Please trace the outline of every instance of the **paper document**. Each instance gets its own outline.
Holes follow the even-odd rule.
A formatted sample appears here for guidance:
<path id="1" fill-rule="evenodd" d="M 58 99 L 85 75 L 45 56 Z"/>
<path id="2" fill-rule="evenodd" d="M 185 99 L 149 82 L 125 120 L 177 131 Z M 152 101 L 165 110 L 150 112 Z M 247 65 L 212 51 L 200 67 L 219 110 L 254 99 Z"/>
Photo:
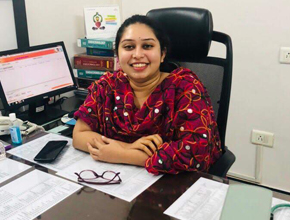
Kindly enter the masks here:
<path id="1" fill-rule="evenodd" d="M 274 213 L 274 220 L 290 220 L 290 208 L 289 207 L 285 208 L 277 209 Z M 290 202 L 275 198 L 273 198 L 272 201 L 272 207 L 279 204 L 290 204 Z"/>
<path id="2" fill-rule="evenodd" d="M 226 197 L 227 191 L 229 186 L 228 185 L 211 180 L 206 179 L 202 177 L 195 183 L 163 213 L 173 217 L 182 220 L 187 220 L 191 219 L 198 220 L 219 220 L 222 210 L 223 205 Z M 290 208 L 284 208 L 286 209 L 277 210 L 274 215 L 274 220 L 290 220 Z M 272 206 L 279 204 L 286 203 L 290 204 L 290 202 L 274 198 L 272 200 Z"/>
<path id="3" fill-rule="evenodd" d="M 17 219 L 28 220 L 33 219 L 50 208 L 78 190 L 83 187 L 79 185 L 52 175 L 37 170 L 33 170 L 33 171 L 0 188 L 0 220 L 8 220 Z"/>
<path id="4" fill-rule="evenodd" d="M 127 165 L 112 164 L 94 161 L 89 154 L 77 150 L 72 147 L 72 139 L 55 134 L 48 134 L 44 136 L 22 145 L 9 151 L 10 154 L 41 165 L 55 171 L 59 172 L 57 174 L 77 182 L 77 176 L 73 173 L 89 169 L 101 174 L 105 171 L 108 170 L 119 172 L 122 180 L 122 183 L 118 185 L 114 185 L 98 186 L 90 184 L 89 186 L 98 190 L 128 201 L 132 200 L 156 181 L 161 177 L 150 174 L 143 167 L 139 167 Z M 39 163 L 33 160 L 36 155 L 49 140 L 67 140 L 68 144 L 55 161 L 51 163 Z"/>
<path id="5" fill-rule="evenodd" d="M 228 185 L 211 180 L 206 179 L 202 177 L 197 181 L 180 197 L 163 213 L 173 217 L 182 220 L 219 220 L 226 195 L 228 189 Z"/>
<path id="6" fill-rule="evenodd" d="M 84 158 L 90 158 L 89 154 L 79 151 L 72 147 L 72 139 L 70 138 L 55 134 L 48 134 L 44 136 L 22 145 L 9 151 L 9 153 L 16 156 L 24 159 L 41 165 L 55 171 L 59 171 L 64 169 L 68 166 Z M 55 161 L 54 161 L 50 163 L 40 163 L 33 160 L 40 150 L 44 147 L 47 142 L 53 140 L 67 140 L 68 142 L 67 146 L 65 147 Z"/>
<path id="7" fill-rule="evenodd" d="M 19 162 L 17 161 L 12 160 L 8 158 L 4 158 L 6 159 L 0 160 L 0 183 L 1 183 L 21 173 L 30 168 L 31 167 L 27 165 Z"/>
<path id="8" fill-rule="evenodd" d="M 122 181 L 120 184 L 106 185 L 102 185 L 84 184 L 86 185 L 103 192 L 122 199 L 129 202 L 131 201 L 161 177 L 163 175 L 155 176 L 147 172 L 145 168 L 141 167 L 132 166 L 128 165 L 112 164 L 95 161 L 91 158 L 85 158 L 75 163 L 63 170 L 56 174 L 65 177 L 74 181 L 77 181 L 77 177 L 74 173 L 76 172 L 79 173 L 83 170 L 87 170 L 88 169 L 93 170 L 100 175 L 105 171 L 109 171 L 120 172 L 120 177 Z"/>

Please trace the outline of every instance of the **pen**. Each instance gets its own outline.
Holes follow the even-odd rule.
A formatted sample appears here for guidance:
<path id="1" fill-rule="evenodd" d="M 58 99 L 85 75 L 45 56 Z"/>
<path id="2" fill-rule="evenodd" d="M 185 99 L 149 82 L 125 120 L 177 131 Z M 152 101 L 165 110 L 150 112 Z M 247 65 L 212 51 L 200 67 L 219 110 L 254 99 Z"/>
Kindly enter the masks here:
<path id="1" fill-rule="evenodd" d="M 11 149 L 13 147 L 11 145 L 7 145 L 6 147 L 5 145 L 5 149 L 6 151 Z"/>

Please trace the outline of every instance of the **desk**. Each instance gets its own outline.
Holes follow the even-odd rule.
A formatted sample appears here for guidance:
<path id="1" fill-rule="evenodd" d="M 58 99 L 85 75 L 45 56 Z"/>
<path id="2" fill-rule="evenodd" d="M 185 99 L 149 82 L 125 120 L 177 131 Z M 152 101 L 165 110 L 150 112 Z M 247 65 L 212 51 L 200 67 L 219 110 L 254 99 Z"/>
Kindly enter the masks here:
<path id="1" fill-rule="evenodd" d="M 106 219 L 110 220 L 115 219 L 136 219 L 140 220 L 145 219 L 156 219 L 160 220 L 165 219 L 170 219 L 170 217 L 162 213 L 200 177 L 204 177 L 210 179 L 214 179 L 228 184 L 227 180 L 212 176 L 212 175 L 201 173 L 185 172 L 178 175 L 165 175 L 146 190 L 130 203 L 111 196 L 99 191 L 86 187 L 74 194 L 70 196 L 47 211 L 42 214 L 38 219 L 56 220 L 73 219 Z M 17 160 L 33 166 L 33 169 L 38 169 L 42 171 L 54 174 L 54 171 L 52 171 L 19 158 L 9 155 L 9 150 L 7 153 L 11 159 Z M 43 134 L 37 133 L 26 138 L 26 142 L 27 142 Z"/>
<path id="2" fill-rule="evenodd" d="M 67 99 L 65 99 L 61 106 L 56 106 L 56 108 L 60 108 L 65 111 L 70 112 L 77 109 L 84 101 L 84 99 L 82 99 L 78 98 L 74 96 Z M 58 118 L 58 119 L 51 121 L 42 125 L 43 126 L 45 130 L 49 130 L 60 125 L 63 125 L 62 121 L 61 123 L 61 118 Z M 10 135 L 2 135 L 4 136 L 0 136 L 0 139 L 8 143 L 11 143 Z M 71 136 L 72 130 L 71 128 L 69 131 L 65 132 L 64 136 Z M 26 141 L 26 137 L 25 136 L 21 136 L 23 137 L 23 143 L 27 142 Z"/>

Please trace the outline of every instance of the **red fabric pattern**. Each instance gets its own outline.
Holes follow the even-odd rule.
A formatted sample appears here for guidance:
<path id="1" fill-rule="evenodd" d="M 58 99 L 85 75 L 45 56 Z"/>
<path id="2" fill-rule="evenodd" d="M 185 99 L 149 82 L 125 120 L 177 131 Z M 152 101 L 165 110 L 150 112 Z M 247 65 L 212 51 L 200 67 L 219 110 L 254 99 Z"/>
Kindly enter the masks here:
<path id="1" fill-rule="evenodd" d="M 175 174 L 181 171 L 202 171 L 207 172 L 209 168 L 221 155 L 221 146 L 217 126 L 209 97 L 206 90 L 195 74 L 188 69 L 182 68 L 178 68 L 163 80 L 156 88 L 139 110 L 134 103 L 134 96 L 127 77 L 122 71 L 117 71 L 112 74 L 108 72 L 99 80 L 94 82 L 89 88 L 89 94 L 84 103 L 75 114 L 75 118 L 80 118 L 88 124 L 92 130 L 101 134 L 107 137 L 131 143 L 144 136 L 154 134 L 158 134 L 163 138 L 163 143 L 151 157 L 146 160 L 145 168 L 152 174 L 169 173 Z"/>

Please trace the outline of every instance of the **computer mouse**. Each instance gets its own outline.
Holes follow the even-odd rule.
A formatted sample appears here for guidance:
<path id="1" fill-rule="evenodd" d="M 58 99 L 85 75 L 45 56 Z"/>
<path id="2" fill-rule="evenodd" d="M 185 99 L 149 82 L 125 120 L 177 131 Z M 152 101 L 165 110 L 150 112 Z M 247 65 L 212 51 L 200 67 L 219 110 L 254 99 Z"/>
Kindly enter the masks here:
<path id="1" fill-rule="evenodd" d="M 68 116 L 69 118 L 73 118 L 74 114 L 77 110 L 74 110 L 70 112 L 69 111 Z"/>

